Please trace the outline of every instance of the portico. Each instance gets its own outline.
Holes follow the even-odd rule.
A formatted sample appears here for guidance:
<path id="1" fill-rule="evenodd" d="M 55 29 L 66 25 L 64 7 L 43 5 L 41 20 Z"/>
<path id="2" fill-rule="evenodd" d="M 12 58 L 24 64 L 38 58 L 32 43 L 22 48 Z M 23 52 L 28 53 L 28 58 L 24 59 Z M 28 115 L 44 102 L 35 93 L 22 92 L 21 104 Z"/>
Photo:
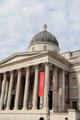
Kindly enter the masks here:
<path id="1" fill-rule="evenodd" d="M 49 95 L 50 81 L 50 68 L 51 66 L 49 65 L 53 63 L 47 62 L 43 63 L 40 63 L 36 65 L 36 64 L 32 66 L 29 66 L 29 65 L 23 68 L 21 68 L 14 70 L 15 69 L 8 71 L 7 71 L 3 73 L 0 74 L 3 76 L 1 80 L 2 82 L 1 96 L 0 103 L 0 110 L 11 110 L 11 109 L 12 93 L 14 92 L 15 99 L 14 100 L 13 106 L 15 106 L 12 109 L 15 110 L 39 110 L 39 109 L 48 110 L 49 108 L 48 102 L 49 100 L 48 93 Z M 54 112 L 57 112 L 58 110 L 57 101 L 58 93 L 57 89 L 58 89 L 57 85 L 58 81 L 58 70 L 62 68 L 60 68 L 54 65 L 52 65 L 53 73 L 52 81 L 53 85 L 52 89 L 53 93 L 52 102 L 52 108 Z M 38 108 L 38 103 L 39 105 L 40 106 L 40 101 L 38 102 L 38 99 L 39 95 L 38 97 L 39 85 L 39 75 L 40 71 L 44 71 L 45 72 L 45 76 L 44 91 L 44 95 L 42 101 L 42 106 L 44 107 L 40 108 Z M 65 77 L 63 77 L 63 75 L 65 76 L 65 73 L 61 72 L 62 78 L 63 78 L 62 81 L 63 85 L 62 90 L 63 91 L 65 87 L 64 80 L 65 82 Z M 6 94 L 7 94 L 6 103 L 5 107 L 4 105 L 4 102 Z M 8 89 L 6 93 L 6 83 L 8 80 Z M 22 87 L 22 83 L 24 77 L 24 83 L 25 83 Z M 21 94 L 23 94 L 23 98 L 20 99 Z M 65 93 L 62 97 L 65 99 Z M 14 83 L 15 79 L 16 81 L 14 85 Z M 20 100 L 22 101 L 20 104 Z M 9 80 L 6 79 L 9 78 Z M 32 85 L 32 86 L 29 85 L 33 84 Z M 34 83 L 29 83 L 32 82 Z M 29 90 L 32 89 L 31 91 Z M 64 105 L 64 100 L 63 103 Z M 21 104 L 23 105 L 18 105 Z M 61 71 L 63 71 L 62 69 Z M 16 80 L 15 78 L 16 76 Z M 23 91 L 22 89 L 23 87 Z M 31 95 L 31 99 L 30 97 Z M 7 74 L 8 73 L 10 74 Z M 23 107 L 20 107 L 21 106 Z M 63 107 L 64 109 L 64 106 Z"/>

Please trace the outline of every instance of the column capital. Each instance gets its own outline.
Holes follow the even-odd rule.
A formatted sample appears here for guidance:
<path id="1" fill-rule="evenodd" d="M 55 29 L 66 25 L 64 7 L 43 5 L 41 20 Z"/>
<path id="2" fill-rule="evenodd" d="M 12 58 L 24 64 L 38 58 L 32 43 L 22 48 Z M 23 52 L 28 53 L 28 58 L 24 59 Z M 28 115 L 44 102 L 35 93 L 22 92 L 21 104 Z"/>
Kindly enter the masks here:
<path id="1" fill-rule="evenodd" d="M 50 63 L 48 62 L 43 63 L 46 65 L 50 65 Z"/>
<path id="2" fill-rule="evenodd" d="M 18 68 L 17 71 L 20 72 L 21 70 L 21 68 Z"/>
<path id="3" fill-rule="evenodd" d="M 34 66 L 39 66 L 39 64 L 35 64 Z"/>
<path id="4" fill-rule="evenodd" d="M 56 66 L 53 67 L 57 70 L 60 69 Z"/>
<path id="5" fill-rule="evenodd" d="M 31 66 L 24 66 L 24 68 L 29 68 Z"/>
<path id="6" fill-rule="evenodd" d="M 53 69 L 53 73 L 55 73 L 55 75 L 58 71 L 58 67 L 55 66 Z"/>
<path id="7" fill-rule="evenodd" d="M 26 66 L 25 68 L 26 70 L 30 69 L 30 66 Z"/>
<path id="8" fill-rule="evenodd" d="M 7 72 L 2 73 L 5 75 L 7 75 Z"/>
<path id="9" fill-rule="evenodd" d="M 62 72 L 66 72 L 63 68 L 62 71 Z"/>
<path id="10" fill-rule="evenodd" d="M 13 73 L 13 70 L 8 71 L 11 73 Z"/>
<path id="11" fill-rule="evenodd" d="M 40 66 L 37 64 L 33 67 L 38 68 Z"/>

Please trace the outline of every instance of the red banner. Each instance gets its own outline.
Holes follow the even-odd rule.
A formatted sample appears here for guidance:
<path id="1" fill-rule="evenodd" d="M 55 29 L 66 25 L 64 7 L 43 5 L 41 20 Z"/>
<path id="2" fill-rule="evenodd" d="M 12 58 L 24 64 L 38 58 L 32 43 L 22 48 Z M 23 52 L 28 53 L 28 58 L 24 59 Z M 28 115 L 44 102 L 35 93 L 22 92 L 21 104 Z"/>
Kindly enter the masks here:
<path id="1" fill-rule="evenodd" d="M 44 96 L 44 84 L 45 76 L 45 72 L 40 72 L 40 76 L 39 83 L 39 96 Z"/>

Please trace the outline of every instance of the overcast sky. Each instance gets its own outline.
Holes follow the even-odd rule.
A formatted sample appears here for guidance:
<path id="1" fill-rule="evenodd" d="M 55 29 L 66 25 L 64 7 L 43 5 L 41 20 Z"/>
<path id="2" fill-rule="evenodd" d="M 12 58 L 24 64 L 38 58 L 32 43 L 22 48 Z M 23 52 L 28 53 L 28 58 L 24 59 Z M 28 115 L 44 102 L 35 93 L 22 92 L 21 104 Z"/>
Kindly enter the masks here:
<path id="1" fill-rule="evenodd" d="M 0 0 L 0 60 L 4 59 L 4 58 L 9 56 L 15 53 L 28 51 L 27 50 L 27 49 L 32 38 L 35 34 L 43 30 L 43 25 L 46 23 L 48 27 L 48 31 L 55 35 L 58 41 L 60 46 L 61 52 L 72 50 L 76 50 L 80 49 L 80 0 Z"/>

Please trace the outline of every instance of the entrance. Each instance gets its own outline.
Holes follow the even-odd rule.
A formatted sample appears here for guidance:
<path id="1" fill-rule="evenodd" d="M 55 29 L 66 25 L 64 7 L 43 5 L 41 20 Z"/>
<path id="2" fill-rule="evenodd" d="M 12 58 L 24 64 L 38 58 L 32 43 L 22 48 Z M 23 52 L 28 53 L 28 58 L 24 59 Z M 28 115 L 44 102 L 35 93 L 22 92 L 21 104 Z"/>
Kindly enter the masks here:
<path id="1" fill-rule="evenodd" d="M 14 104 L 15 98 L 15 94 L 12 95 L 12 96 L 10 109 L 13 110 L 14 108 Z"/>
<path id="2" fill-rule="evenodd" d="M 72 101 L 72 108 L 77 110 L 77 101 Z"/>
<path id="3" fill-rule="evenodd" d="M 48 102 L 48 106 L 51 111 L 52 107 L 52 91 L 49 91 L 48 98 L 49 98 Z"/>
<path id="4" fill-rule="evenodd" d="M 44 120 L 44 118 L 42 117 L 38 120 Z"/>
<path id="5" fill-rule="evenodd" d="M 40 97 L 38 97 L 38 101 L 37 108 L 40 109 Z"/>

